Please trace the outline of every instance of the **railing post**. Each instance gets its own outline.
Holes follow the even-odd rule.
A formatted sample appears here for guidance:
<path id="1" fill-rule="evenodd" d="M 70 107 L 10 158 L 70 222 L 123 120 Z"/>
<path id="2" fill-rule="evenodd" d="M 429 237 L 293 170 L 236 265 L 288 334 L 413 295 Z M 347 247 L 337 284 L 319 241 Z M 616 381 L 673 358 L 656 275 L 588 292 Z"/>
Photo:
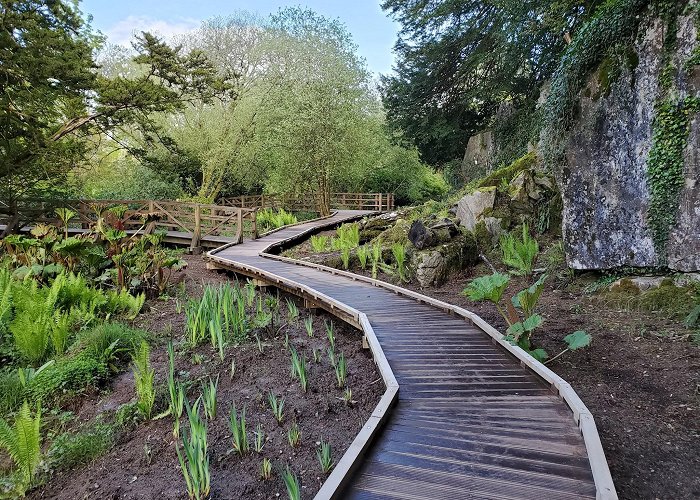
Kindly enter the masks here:
<path id="1" fill-rule="evenodd" d="M 380 212 L 383 211 L 382 197 L 382 193 L 379 193 L 378 196 L 378 209 Z"/>
<path id="2" fill-rule="evenodd" d="M 155 204 L 153 200 L 148 200 L 148 213 L 147 217 L 153 218 L 147 225 L 145 229 L 146 234 L 150 234 L 155 230 L 156 222 L 154 215 L 155 211 Z"/>
<path id="3" fill-rule="evenodd" d="M 259 211 L 255 208 L 252 213 L 252 225 L 253 239 L 257 239 L 259 237 L 257 225 L 257 211 Z"/>
<path id="4" fill-rule="evenodd" d="M 236 242 L 240 244 L 243 240 L 243 209 L 238 209 L 237 214 L 237 219 L 238 227 L 237 238 Z"/>
<path id="5" fill-rule="evenodd" d="M 201 233 L 201 206 L 197 203 L 194 207 L 194 223 L 195 225 L 191 242 L 190 249 L 193 252 L 197 251 L 200 245 Z"/>

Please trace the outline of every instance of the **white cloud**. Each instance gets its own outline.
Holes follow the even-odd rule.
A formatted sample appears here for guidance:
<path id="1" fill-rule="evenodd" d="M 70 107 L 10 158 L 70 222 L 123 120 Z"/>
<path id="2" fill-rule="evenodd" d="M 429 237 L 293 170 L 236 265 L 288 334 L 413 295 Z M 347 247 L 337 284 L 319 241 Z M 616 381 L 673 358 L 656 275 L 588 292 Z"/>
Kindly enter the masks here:
<path id="1" fill-rule="evenodd" d="M 175 36 L 185 34 L 197 28 L 201 23 L 201 21 L 193 18 L 185 18 L 174 21 L 168 21 L 145 16 L 137 16 L 131 15 L 114 24 L 104 32 L 110 43 L 121 45 L 129 47 L 134 37 L 134 35 L 142 31 L 146 31 L 164 38 L 169 39 Z"/>

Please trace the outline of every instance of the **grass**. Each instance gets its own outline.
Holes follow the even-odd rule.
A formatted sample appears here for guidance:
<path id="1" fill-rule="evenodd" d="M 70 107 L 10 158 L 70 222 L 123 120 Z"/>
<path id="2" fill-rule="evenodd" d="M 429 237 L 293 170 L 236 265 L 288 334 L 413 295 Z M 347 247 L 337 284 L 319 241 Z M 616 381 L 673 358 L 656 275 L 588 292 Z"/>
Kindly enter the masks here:
<path id="1" fill-rule="evenodd" d="M 264 480 L 268 480 L 271 478 L 272 472 L 272 464 L 269 458 L 265 458 L 262 460 L 261 467 L 261 478 Z"/>
<path id="2" fill-rule="evenodd" d="M 217 410 L 217 391 L 219 379 L 218 375 L 214 382 L 210 377 L 207 383 L 203 384 L 202 389 L 202 399 L 204 412 L 207 419 L 212 420 L 216 418 Z"/>
<path id="3" fill-rule="evenodd" d="M 338 385 L 341 389 L 345 385 L 347 376 L 347 370 L 346 361 L 343 353 L 342 352 L 336 357 L 334 366 L 336 377 Z"/>
<path id="4" fill-rule="evenodd" d="M 309 316 L 305 318 L 304 323 L 307 335 L 309 338 L 313 337 L 313 317 Z"/>
<path id="5" fill-rule="evenodd" d="M 292 377 L 298 379 L 300 383 L 302 389 L 305 393 L 308 388 L 308 383 L 306 365 L 306 359 L 298 354 L 298 352 L 293 347 L 290 349 L 291 355 L 291 371 Z"/>
<path id="6" fill-rule="evenodd" d="M 334 325 L 332 321 L 328 322 L 325 322 L 325 326 L 327 335 L 331 348 L 335 349 L 335 344 Z"/>
<path id="7" fill-rule="evenodd" d="M 189 436 L 184 431 L 182 437 L 182 450 L 176 444 L 176 451 L 188 492 L 189 497 L 198 500 L 206 499 L 210 492 L 210 475 L 206 425 L 199 415 L 199 401 L 192 407 L 186 401 L 186 408 L 190 426 Z"/>
<path id="8" fill-rule="evenodd" d="M 54 439 L 47 453 L 47 461 L 51 470 L 68 470 L 90 462 L 96 458 L 101 456 L 113 447 L 115 438 L 115 426 L 102 423 L 97 423 L 89 428 L 75 433 L 65 433 L 58 436 Z"/>
<path id="9" fill-rule="evenodd" d="M 255 438 L 254 445 L 254 452 L 261 453 L 264 446 L 265 440 L 265 434 L 261 424 L 258 424 L 254 433 Z"/>
<path id="10" fill-rule="evenodd" d="M 288 465 L 281 475 L 284 483 L 290 500 L 300 500 L 301 496 L 301 489 L 300 484 L 298 478 L 291 470 Z"/>
<path id="11" fill-rule="evenodd" d="M 296 422 L 294 422 L 288 431 L 288 441 L 291 447 L 296 448 L 301 444 L 301 432 Z"/>

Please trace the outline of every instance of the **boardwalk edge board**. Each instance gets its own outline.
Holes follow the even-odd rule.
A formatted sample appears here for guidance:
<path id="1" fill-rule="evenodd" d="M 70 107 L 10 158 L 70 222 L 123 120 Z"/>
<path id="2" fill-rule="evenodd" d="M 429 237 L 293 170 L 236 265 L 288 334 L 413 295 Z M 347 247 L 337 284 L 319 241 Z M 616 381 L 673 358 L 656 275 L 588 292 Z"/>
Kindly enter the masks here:
<path id="1" fill-rule="evenodd" d="M 336 465 L 314 498 L 320 500 L 339 498 L 345 486 L 355 470 L 361 463 L 361 459 L 378 434 L 380 429 L 387 419 L 398 398 L 399 385 L 396 380 L 379 342 L 365 314 L 324 294 L 318 292 L 304 285 L 252 266 L 238 266 L 235 262 L 217 257 L 214 254 L 233 245 L 228 244 L 207 253 L 207 257 L 222 267 L 233 270 L 240 269 L 249 273 L 254 273 L 273 284 L 281 283 L 292 289 L 296 289 L 311 297 L 317 302 L 327 305 L 332 313 L 336 309 L 343 311 L 355 319 L 355 326 L 359 326 L 366 338 L 374 360 L 379 370 L 386 388 L 379 402 L 362 428 Z"/>
<path id="2" fill-rule="evenodd" d="M 551 386 L 569 407 L 582 435 L 589 460 L 598 500 L 614 500 L 618 498 L 593 416 L 569 383 L 557 375 L 522 349 L 507 342 L 501 333 L 475 313 L 462 308 L 383 281 L 322 265 L 272 254 L 268 251 L 303 239 L 316 232 L 323 230 L 324 226 L 314 226 L 287 239 L 271 243 L 258 254 L 263 257 L 295 265 L 308 267 L 358 281 L 366 282 L 466 319 L 489 335 L 492 339 Z M 337 498 L 362 456 L 378 433 L 380 426 L 388 417 L 390 408 L 397 400 L 399 387 L 371 326 L 363 313 L 304 285 L 252 266 L 240 266 L 231 260 L 219 258 L 215 254 L 237 243 L 230 243 L 206 253 L 207 257 L 227 269 L 243 268 L 272 280 L 272 283 L 283 283 L 288 287 L 305 292 L 329 307 L 332 314 L 336 308 L 352 316 L 366 335 L 373 355 L 387 388 L 376 409 L 317 494 L 316 499 Z M 360 218 L 360 214 L 350 217 L 344 222 Z M 382 416 L 375 421 L 376 412 Z M 390 404 L 386 404 L 385 399 L 390 400 Z M 394 385 L 388 385 L 392 380 Z"/>

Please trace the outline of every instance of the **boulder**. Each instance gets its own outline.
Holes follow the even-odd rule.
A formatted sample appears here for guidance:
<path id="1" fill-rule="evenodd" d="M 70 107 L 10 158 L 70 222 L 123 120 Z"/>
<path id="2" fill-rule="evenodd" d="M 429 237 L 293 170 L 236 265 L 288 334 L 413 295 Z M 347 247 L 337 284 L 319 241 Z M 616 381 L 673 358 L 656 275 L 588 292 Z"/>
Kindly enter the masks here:
<path id="1" fill-rule="evenodd" d="M 425 226 L 421 220 L 417 220 L 412 223 L 408 234 L 408 238 L 415 248 L 420 250 L 432 246 L 434 238 L 434 234 L 433 231 Z"/>
<path id="2" fill-rule="evenodd" d="M 474 237 L 470 234 L 460 236 L 445 244 L 415 252 L 411 256 L 411 264 L 413 273 L 421 287 L 440 286 L 446 282 L 450 275 L 475 262 L 478 258 L 478 253 Z"/>
<path id="3" fill-rule="evenodd" d="M 393 226 L 392 226 L 380 233 L 377 237 L 384 246 L 390 246 L 396 243 L 406 244 L 408 241 L 408 234 L 411 227 L 407 221 L 403 219 L 398 219 Z"/>
<path id="4" fill-rule="evenodd" d="M 478 189 L 464 196 L 458 201 L 457 206 L 456 213 L 461 225 L 470 231 L 473 231 L 481 215 L 486 211 L 493 209 L 496 197 L 496 187 L 492 186 Z"/>
<path id="5" fill-rule="evenodd" d="M 641 276 L 643 277 L 623 278 L 614 282 L 609 287 L 610 291 L 617 291 L 621 290 L 628 291 L 639 292 L 657 288 L 661 286 L 668 278 L 661 276 Z"/>

